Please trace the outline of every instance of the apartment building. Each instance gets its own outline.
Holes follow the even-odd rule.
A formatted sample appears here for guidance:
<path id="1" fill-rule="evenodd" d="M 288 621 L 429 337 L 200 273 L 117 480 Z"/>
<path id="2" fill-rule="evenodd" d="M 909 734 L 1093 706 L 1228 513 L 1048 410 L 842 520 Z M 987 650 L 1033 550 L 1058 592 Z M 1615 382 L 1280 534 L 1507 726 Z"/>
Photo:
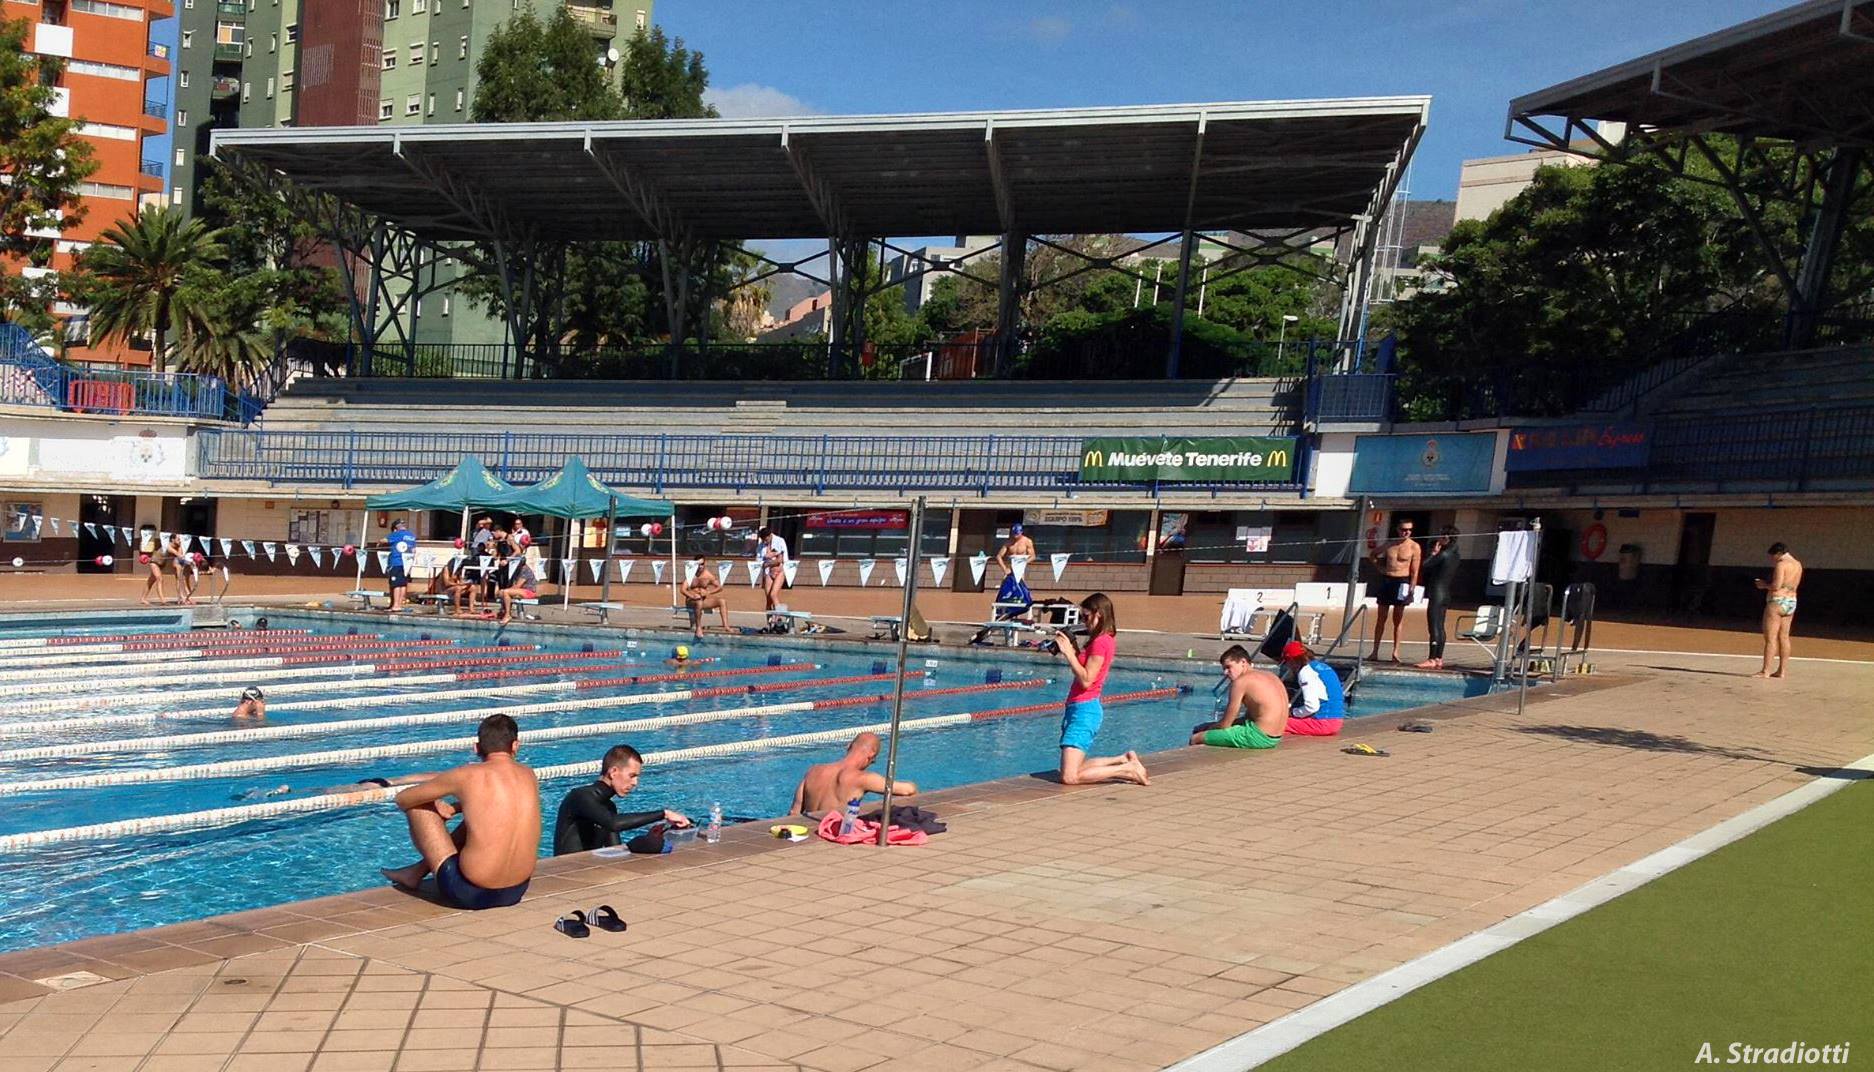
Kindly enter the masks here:
<path id="1" fill-rule="evenodd" d="M 155 98 L 149 83 L 171 73 L 167 48 L 151 42 L 150 24 L 174 13 L 170 0 L 0 0 L 0 18 L 31 23 L 26 46 L 28 53 L 64 61 L 56 79 L 54 113 L 80 121 L 80 135 L 90 144 L 99 168 L 80 186 L 85 214 L 81 223 L 67 231 L 49 229 L 38 235 L 46 244 L 25 263 L 0 266 L 4 270 L 37 278 L 52 287 L 60 271 L 68 270 L 82 250 L 113 224 L 135 216 L 144 195 L 159 194 L 163 187 L 161 161 L 146 157 L 145 142 L 166 132 L 166 102 Z M 70 342 L 68 355 L 73 361 L 148 366 L 150 353 L 118 342 L 96 347 L 86 345 L 87 311 L 62 300 L 54 305 Z"/>

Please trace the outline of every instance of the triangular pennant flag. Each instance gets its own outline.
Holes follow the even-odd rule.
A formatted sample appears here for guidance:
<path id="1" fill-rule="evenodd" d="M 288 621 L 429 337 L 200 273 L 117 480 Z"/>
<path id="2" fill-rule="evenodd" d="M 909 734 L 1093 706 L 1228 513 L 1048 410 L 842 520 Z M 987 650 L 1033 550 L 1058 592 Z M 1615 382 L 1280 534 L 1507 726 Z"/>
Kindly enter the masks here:
<path id="1" fill-rule="evenodd" d="M 798 571 L 798 561 L 791 559 L 784 564 L 783 570 L 786 583 L 791 586 L 794 582 Z"/>
<path id="2" fill-rule="evenodd" d="M 904 587 L 907 579 L 907 559 L 901 556 L 893 559 L 893 567 L 897 582 L 900 587 Z"/>
<path id="3" fill-rule="evenodd" d="M 1030 560 L 1030 556 L 1022 555 L 1010 555 L 1011 572 L 1018 582 L 1025 583 L 1025 572 Z"/>
<path id="4" fill-rule="evenodd" d="M 117 537 L 117 526 L 107 524 L 103 526 L 107 541 L 114 543 Z"/>
<path id="5" fill-rule="evenodd" d="M 576 581 L 576 559 L 560 559 L 561 568 L 561 577 L 562 583 L 572 583 Z"/>
<path id="6" fill-rule="evenodd" d="M 255 540 L 240 540 L 241 545 L 247 556 L 251 559 L 257 558 Z"/>
<path id="7" fill-rule="evenodd" d="M 700 562 L 696 560 L 690 560 L 684 564 L 684 584 L 688 585 L 693 583 L 700 568 Z"/>
<path id="8" fill-rule="evenodd" d="M 218 539 L 221 549 L 221 557 L 225 559 L 232 558 L 233 540 L 225 538 Z"/>
<path id="9" fill-rule="evenodd" d="M 762 571 L 761 564 L 757 561 L 751 561 L 744 564 L 748 574 L 748 582 L 750 587 L 757 587 L 760 581 Z"/>
<path id="10" fill-rule="evenodd" d="M 736 562 L 724 560 L 718 563 L 718 572 L 719 582 L 725 586 L 733 582 Z"/>
<path id="11" fill-rule="evenodd" d="M 56 535 L 60 534 L 60 519 L 56 517 L 51 517 L 50 521 L 53 532 Z"/>
<path id="12" fill-rule="evenodd" d="M 941 557 L 933 557 L 928 560 L 933 579 L 933 586 L 941 588 L 950 563 L 949 557 L 939 556 Z"/>
<path id="13" fill-rule="evenodd" d="M 973 583 L 978 585 L 982 583 L 989 557 L 986 553 L 978 552 L 972 556 L 969 562 L 972 575 Z"/>
<path id="14" fill-rule="evenodd" d="M 210 538 L 203 536 L 196 536 L 195 540 L 205 555 L 211 553 L 212 547 Z"/>
<path id="15" fill-rule="evenodd" d="M 492 556 L 483 555 L 478 557 L 478 566 L 481 571 L 485 573 L 492 567 Z"/>
<path id="16" fill-rule="evenodd" d="M 828 558 L 819 560 L 817 564 L 820 582 L 823 587 L 827 586 L 830 576 L 836 565 L 836 560 Z"/>
<path id="17" fill-rule="evenodd" d="M 301 554 L 301 549 L 299 545 L 290 543 L 285 546 L 285 551 L 290 565 L 296 566 Z"/>
<path id="18" fill-rule="evenodd" d="M 1071 556 L 1071 553 L 1057 553 L 1050 554 L 1050 559 L 1054 581 L 1059 582 Z"/>
<path id="19" fill-rule="evenodd" d="M 182 542 L 183 551 L 186 553 L 193 549 L 195 537 L 189 534 L 181 533 L 179 536 Z"/>
<path id="20" fill-rule="evenodd" d="M 861 586 L 867 585 L 876 565 L 875 559 L 861 559 L 858 564 Z"/>
<path id="21" fill-rule="evenodd" d="M 592 559 L 588 561 L 589 570 L 594 584 L 599 583 L 602 579 L 602 573 L 604 562 L 600 559 Z"/>
<path id="22" fill-rule="evenodd" d="M 618 559 L 615 564 L 617 568 L 618 577 L 620 584 L 624 584 L 628 582 L 628 578 L 632 569 L 635 564 L 635 560 L 631 559 Z"/>
<path id="23" fill-rule="evenodd" d="M 119 528 L 119 533 L 123 540 L 127 548 L 134 547 L 135 545 L 133 540 L 132 531 L 127 525 Z"/>
<path id="24" fill-rule="evenodd" d="M 315 546 L 308 546 L 308 552 L 315 568 L 323 568 L 323 553 L 322 548 Z"/>
<path id="25" fill-rule="evenodd" d="M 45 520 L 44 515 L 35 515 L 31 516 L 35 540 L 40 536 Z"/>
<path id="26" fill-rule="evenodd" d="M 322 550 L 321 546 L 313 545 L 307 545 L 307 551 L 313 558 L 315 563 L 319 563 Z M 336 555 L 336 551 L 333 553 Z"/>
<path id="27" fill-rule="evenodd" d="M 379 570 L 383 573 L 388 574 L 389 552 L 381 550 L 376 552 L 376 558 Z"/>
<path id="28" fill-rule="evenodd" d="M 652 560 L 651 564 L 654 576 L 654 583 L 661 584 L 663 579 L 666 564 L 664 560 L 660 559 Z"/>
<path id="29" fill-rule="evenodd" d="M 159 545 L 166 547 L 170 541 L 170 533 L 166 531 L 159 531 Z"/>
<path id="30" fill-rule="evenodd" d="M 97 536 L 97 526 L 95 523 L 85 522 L 83 526 L 87 533 L 94 538 Z"/>

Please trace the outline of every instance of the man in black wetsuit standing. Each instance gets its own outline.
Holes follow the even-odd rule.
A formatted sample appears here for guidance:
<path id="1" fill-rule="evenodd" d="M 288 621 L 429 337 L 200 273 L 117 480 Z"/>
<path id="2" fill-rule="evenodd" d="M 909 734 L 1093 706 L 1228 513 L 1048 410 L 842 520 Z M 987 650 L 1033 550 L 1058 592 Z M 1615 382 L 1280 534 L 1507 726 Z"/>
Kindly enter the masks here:
<path id="1" fill-rule="evenodd" d="M 620 844 L 620 833 L 663 822 L 677 828 L 689 828 L 693 822 L 682 813 L 667 809 L 622 813 L 618 811 L 615 800 L 631 792 L 638 784 L 643 765 L 642 755 L 630 745 L 617 745 L 608 750 L 602 759 L 600 777 L 594 782 L 571 790 L 562 801 L 555 823 L 554 856 L 583 852 Z"/>

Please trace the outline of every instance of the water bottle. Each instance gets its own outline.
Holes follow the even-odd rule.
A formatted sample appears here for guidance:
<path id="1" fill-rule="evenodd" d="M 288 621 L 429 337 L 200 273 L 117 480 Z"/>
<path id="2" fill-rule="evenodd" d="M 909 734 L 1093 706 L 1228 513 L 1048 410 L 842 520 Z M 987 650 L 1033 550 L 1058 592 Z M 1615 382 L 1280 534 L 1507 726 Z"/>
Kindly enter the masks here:
<path id="1" fill-rule="evenodd" d="M 857 822 L 862 798 L 855 798 L 848 802 L 840 827 L 839 833 L 842 837 L 851 834 Z"/>
<path id="2" fill-rule="evenodd" d="M 712 802 L 709 820 L 704 832 L 704 839 L 706 843 L 713 844 L 718 843 L 721 838 L 723 819 L 723 812 L 719 802 Z"/>

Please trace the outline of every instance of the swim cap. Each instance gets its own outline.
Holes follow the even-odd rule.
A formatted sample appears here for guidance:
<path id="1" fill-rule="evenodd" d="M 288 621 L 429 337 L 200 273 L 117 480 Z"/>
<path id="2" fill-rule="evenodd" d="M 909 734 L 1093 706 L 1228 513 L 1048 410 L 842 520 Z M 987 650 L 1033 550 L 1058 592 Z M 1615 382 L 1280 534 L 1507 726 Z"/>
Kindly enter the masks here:
<path id="1" fill-rule="evenodd" d="M 688 647 L 684 645 L 678 645 L 673 650 L 672 654 L 674 658 L 681 659 L 687 659 L 690 655 L 690 651 Z"/>
<path id="2" fill-rule="evenodd" d="M 1010 532 L 1011 536 L 1022 535 L 1024 532 L 1024 526 L 1020 523 L 1013 523 L 1010 528 Z"/>
<path id="3" fill-rule="evenodd" d="M 1282 656 L 1285 661 L 1304 657 L 1307 653 L 1306 647 L 1299 642 L 1290 640 L 1282 649 Z"/>
<path id="4" fill-rule="evenodd" d="M 264 694 L 261 688 L 257 686 L 248 686 L 242 691 L 241 698 L 244 700 L 260 700 L 264 699 Z"/>
<path id="5" fill-rule="evenodd" d="M 453 542 L 456 549 L 461 549 L 465 547 L 465 542 L 461 537 L 457 537 Z"/>

